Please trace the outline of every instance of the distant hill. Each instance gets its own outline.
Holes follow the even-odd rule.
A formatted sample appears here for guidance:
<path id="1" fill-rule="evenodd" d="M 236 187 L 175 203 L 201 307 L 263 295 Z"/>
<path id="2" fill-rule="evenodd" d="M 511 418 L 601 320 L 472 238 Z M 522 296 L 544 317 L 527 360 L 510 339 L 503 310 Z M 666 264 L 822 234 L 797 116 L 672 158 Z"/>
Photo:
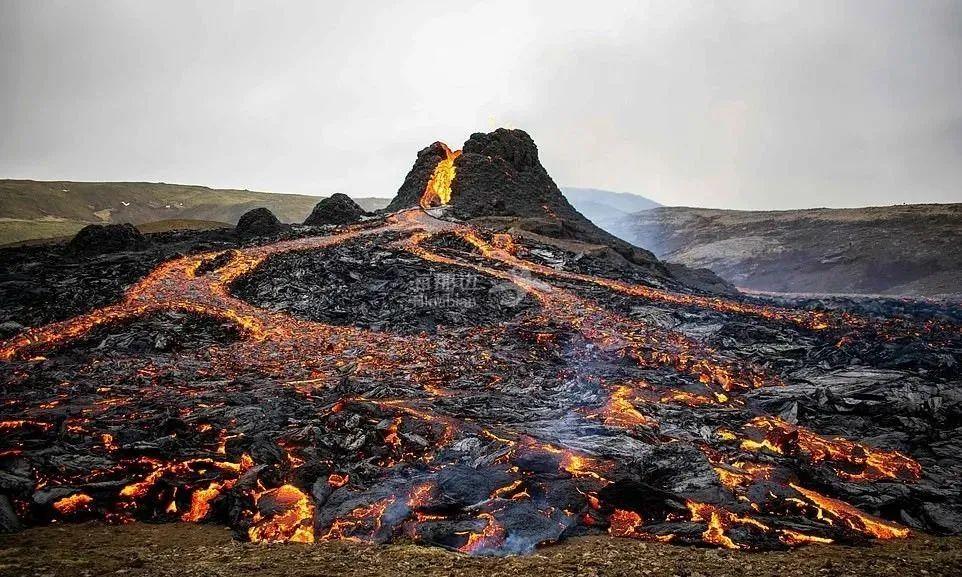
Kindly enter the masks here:
<path id="1" fill-rule="evenodd" d="M 616 224 L 624 239 L 653 251 L 661 259 L 696 267 L 706 267 L 739 287 L 762 291 L 822 293 L 849 293 L 918 296 L 962 295 L 962 204 L 906 205 L 849 209 L 818 209 L 779 211 L 740 211 L 677 207 L 660 207 L 624 217 Z"/>
<path id="2" fill-rule="evenodd" d="M 640 195 L 591 188 L 561 187 L 563 194 L 577 210 L 600 227 L 610 233 L 620 237 L 619 225 L 622 219 L 632 213 L 661 206 L 657 203 Z"/>
<path id="3" fill-rule="evenodd" d="M 213 189 L 201 186 L 154 183 L 105 183 L 54 181 L 0 180 L 0 244 L 32 239 L 68 236 L 90 223 L 112 223 L 127 222 L 139 224 L 173 220 L 204 221 L 234 224 L 243 213 L 253 208 L 267 207 L 285 222 L 302 222 L 322 196 L 272 193 L 229 189 Z M 388 199 L 361 198 L 355 200 L 368 211 L 386 206 Z"/>

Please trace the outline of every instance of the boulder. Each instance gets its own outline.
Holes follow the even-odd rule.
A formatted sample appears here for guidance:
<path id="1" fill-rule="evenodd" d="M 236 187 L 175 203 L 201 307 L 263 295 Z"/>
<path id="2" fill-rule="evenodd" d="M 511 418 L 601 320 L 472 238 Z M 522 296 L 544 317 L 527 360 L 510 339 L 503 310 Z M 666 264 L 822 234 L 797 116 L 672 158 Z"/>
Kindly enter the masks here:
<path id="1" fill-rule="evenodd" d="M 287 229 L 286 225 L 280 222 L 274 214 L 266 208 L 257 208 L 249 211 L 241 216 L 236 226 L 235 231 L 237 235 L 243 238 L 250 238 L 264 236 L 273 236 Z"/>
<path id="2" fill-rule="evenodd" d="M 317 204 L 304 222 L 305 225 L 319 226 L 324 225 L 341 225 L 355 223 L 367 214 L 353 199 L 341 193 L 336 193 L 331 196 L 323 199 Z"/>
<path id="3" fill-rule="evenodd" d="M 109 224 L 105 225 L 93 224 L 87 226 L 82 229 L 71 239 L 67 245 L 68 250 L 80 254 L 98 254 L 136 250 L 144 249 L 149 244 L 149 240 L 135 227 L 127 222 L 122 224 Z"/>

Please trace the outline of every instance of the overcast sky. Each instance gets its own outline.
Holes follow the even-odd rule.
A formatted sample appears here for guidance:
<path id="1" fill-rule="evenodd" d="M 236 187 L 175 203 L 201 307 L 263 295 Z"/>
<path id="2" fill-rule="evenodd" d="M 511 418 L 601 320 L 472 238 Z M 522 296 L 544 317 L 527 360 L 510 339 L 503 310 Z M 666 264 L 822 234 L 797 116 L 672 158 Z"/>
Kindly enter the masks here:
<path id="1" fill-rule="evenodd" d="M 962 202 L 962 1 L 770 2 L 621 2 L 589 1 L 381 2 L 84 1 L 0 0 L 0 178 L 161 181 L 284 192 L 392 197 L 421 147 L 439 139 L 458 147 L 470 133 L 505 126 L 526 129 L 538 143 L 543 163 L 558 184 L 634 192 L 665 204 L 751 209 L 874 205 L 907 202 Z"/>

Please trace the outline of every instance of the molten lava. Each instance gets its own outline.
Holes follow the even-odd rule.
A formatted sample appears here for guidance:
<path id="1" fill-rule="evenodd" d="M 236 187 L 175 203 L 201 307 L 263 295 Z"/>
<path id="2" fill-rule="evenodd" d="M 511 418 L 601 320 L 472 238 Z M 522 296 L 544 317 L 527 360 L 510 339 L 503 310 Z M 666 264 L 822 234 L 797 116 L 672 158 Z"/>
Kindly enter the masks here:
<path id="1" fill-rule="evenodd" d="M 783 384 L 775 370 L 717 350 L 681 332 L 636 318 L 590 296 L 613 293 L 642 303 L 701 308 L 824 331 L 850 327 L 855 341 L 869 321 L 845 315 L 780 308 L 683 293 L 557 269 L 533 262 L 522 241 L 437 219 L 416 208 L 393 215 L 380 224 L 230 251 L 185 255 L 162 264 L 129 289 L 121 301 L 68 320 L 34 328 L 0 344 L 0 358 L 11 364 L 2 384 L 17 391 L 44 356 L 103 327 L 171 310 L 227 323 L 239 333 L 236 341 L 152 358 L 121 358 L 116 379 L 98 379 L 106 362 L 90 361 L 79 369 L 82 411 L 68 412 L 59 404 L 75 390 L 50 385 L 58 398 L 9 406 L 0 422 L 0 458 L 21 459 L 23 452 L 68 435 L 78 447 L 89 438 L 88 471 L 36 469 L 36 489 L 58 488 L 65 497 L 45 506 L 25 500 L 16 504 L 41 520 L 100 516 L 107 520 L 228 521 L 253 541 L 312 542 L 317 539 L 387 540 L 405 533 L 421 540 L 452 526 L 455 537 L 439 543 L 470 553 L 500 551 L 529 525 L 540 525 L 545 540 L 559 539 L 573 525 L 630 538 L 706 543 L 729 548 L 749 548 L 755 535 L 788 545 L 831 542 L 835 531 L 880 538 L 905 537 L 909 530 L 799 485 L 797 471 L 820 467 L 829 477 L 862 483 L 913 483 L 924 475 L 919 463 L 907 456 L 846 439 L 820 435 L 749 407 L 751 390 Z M 324 250 L 352 240 L 382 236 L 406 258 L 447 265 L 494 279 L 538 304 L 517 322 L 434 334 L 407 335 L 307 321 L 253 305 L 231 294 L 231 285 L 279 253 Z M 686 443 L 707 460 L 721 485 L 743 508 L 690 501 L 674 500 L 674 509 L 631 510 L 605 496 L 647 450 Z M 426 208 L 449 203 L 458 150 L 447 154 L 435 168 L 420 204 Z M 265 439 L 247 416 L 264 414 L 266 405 L 293 398 L 289 412 L 307 406 L 306 415 L 279 414 L 276 438 Z M 157 443 L 119 433 L 143 413 L 169 428 Z M 428 243 L 447 234 L 468 250 L 436 250 Z M 680 413 L 699 421 L 695 431 L 662 419 Z M 494 341 L 515 355 L 511 364 L 491 353 Z M 560 490 L 572 497 L 557 507 L 543 504 Z M 651 526 L 693 526 L 689 537 Z M 529 359 L 551 367 L 551 374 L 529 372 Z M 457 473 L 467 469 L 479 486 L 467 488 Z M 506 407 L 495 419 L 484 412 L 494 402 Z M 186 448 L 162 459 L 158 447 Z M 248 413 L 229 410 L 249 397 Z M 57 380 L 70 372 L 54 365 Z M 595 372 L 601 363 L 617 374 Z M 249 382 L 270 383 L 248 391 Z M 172 398 L 190 402 L 172 407 Z"/>
<path id="2" fill-rule="evenodd" d="M 256 496 L 255 503 L 257 507 L 265 512 L 258 511 L 253 518 L 253 523 L 248 532 L 250 540 L 269 542 L 285 541 L 307 543 L 314 542 L 313 522 L 314 516 L 314 508 L 310 498 L 297 488 L 291 485 L 284 485 L 279 488 L 267 491 Z"/>
<path id="3" fill-rule="evenodd" d="M 447 205 L 451 199 L 451 187 L 456 175 L 455 161 L 461 154 L 462 150 L 451 151 L 447 144 L 441 143 L 446 156 L 436 166 L 425 188 L 420 201 L 421 207 L 425 209 L 438 206 Z"/>

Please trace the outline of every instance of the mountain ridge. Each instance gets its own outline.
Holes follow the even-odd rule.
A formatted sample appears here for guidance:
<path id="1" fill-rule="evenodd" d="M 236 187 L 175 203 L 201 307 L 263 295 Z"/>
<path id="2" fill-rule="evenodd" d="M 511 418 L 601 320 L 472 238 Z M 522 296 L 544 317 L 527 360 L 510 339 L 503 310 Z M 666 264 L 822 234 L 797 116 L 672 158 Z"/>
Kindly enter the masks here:
<path id="1" fill-rule="evenodd" d="M 739 287 L 756 291 L 893 295 L 898 296 L 957 296 L 962 291 L 962 203 L 954 204 L 913 204 L 841 209 L 822 208 L 775 211 L 747 211 L 682 207 L 661 207 L 642 211 L 616 221 L 610 231 L 631 242 L 640 243 L 666 261 L 708 268 Z"/>
<path id="2" fill-rule="evenodd" d="M 246 211 L 261 207 L 269 208 L 283 222 L 302 222 L 323 196 L 230 189 L 220 189 L 197 185 L 139 182 L 102 182 L 46 181 L 3 179 L 0 183 L 0 244 L 36 239 L 69 236 L 87 224 L 130 223 L 137 225 L 160 221 L 181 220 L 220 222 L 234 224 Z M 355 199 L 367 210 L 381 208 L 388 200 L 375 198 Z"/>

